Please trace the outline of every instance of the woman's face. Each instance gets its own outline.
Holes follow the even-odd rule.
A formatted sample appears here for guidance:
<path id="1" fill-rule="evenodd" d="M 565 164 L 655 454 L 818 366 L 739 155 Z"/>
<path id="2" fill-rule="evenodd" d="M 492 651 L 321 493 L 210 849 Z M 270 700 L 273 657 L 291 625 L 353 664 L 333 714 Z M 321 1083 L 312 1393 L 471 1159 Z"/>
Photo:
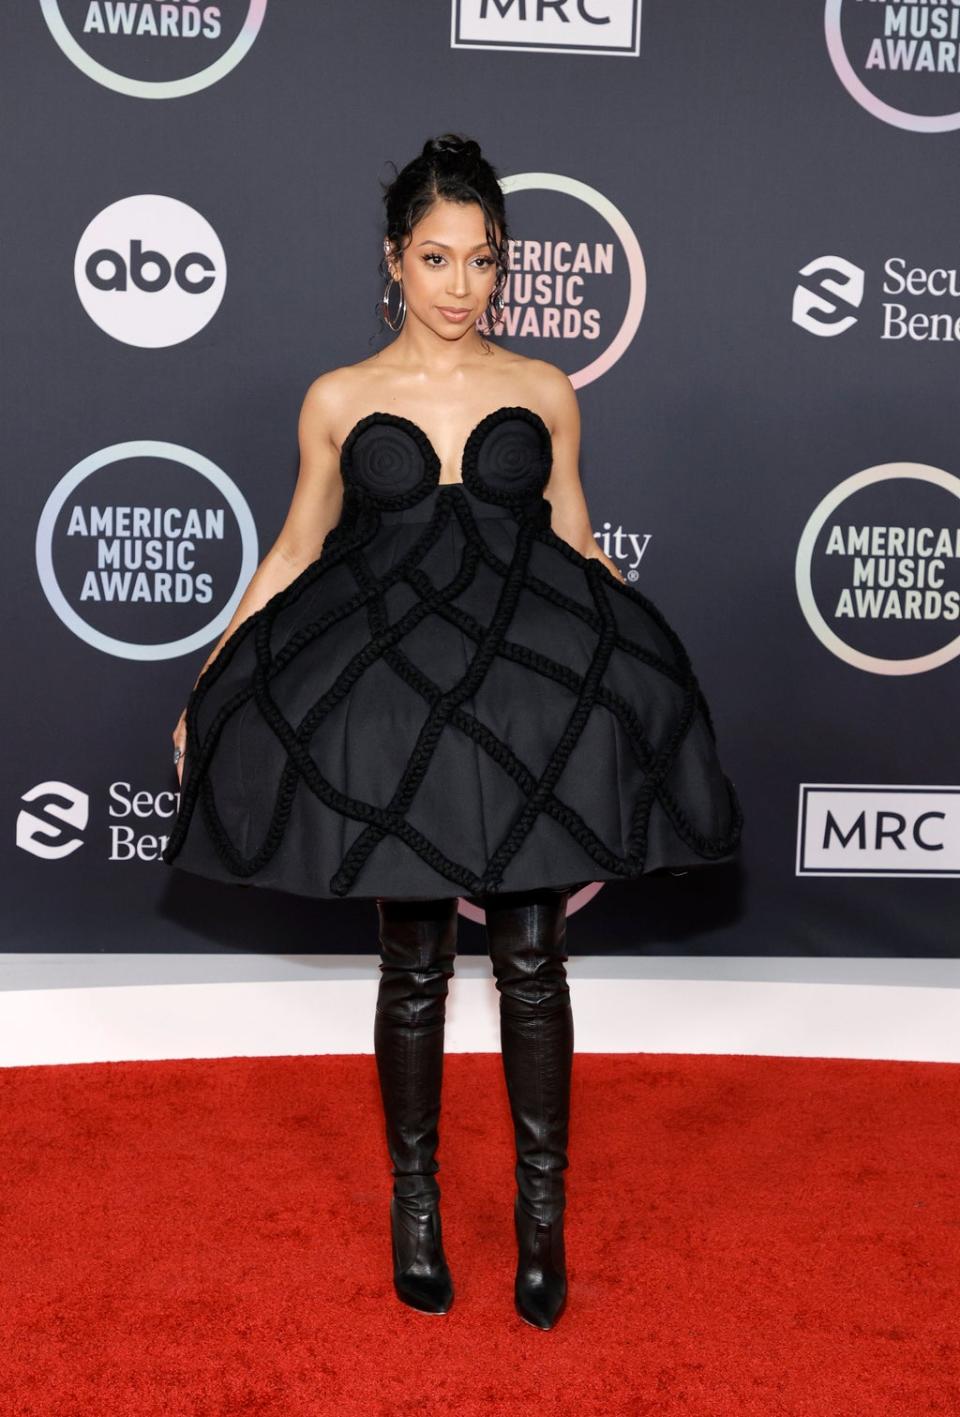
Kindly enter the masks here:
<path id="1" fill-rule="evenodd" d="M 486 308 L 497 279 L 496 257 L 486 238 L 482 211 L 478 203 L 460 204 L 439 198 L 432 208 L 413 228 L 410 241 L 402 251 L 402 263 L 389 262 L 393 278 L 402 278 L 408 319 L 411 315 L 446 339 L 455 340 L 466 331 L 471 331 Z M 456 316 L 457 310 L 467 312 Z"/>

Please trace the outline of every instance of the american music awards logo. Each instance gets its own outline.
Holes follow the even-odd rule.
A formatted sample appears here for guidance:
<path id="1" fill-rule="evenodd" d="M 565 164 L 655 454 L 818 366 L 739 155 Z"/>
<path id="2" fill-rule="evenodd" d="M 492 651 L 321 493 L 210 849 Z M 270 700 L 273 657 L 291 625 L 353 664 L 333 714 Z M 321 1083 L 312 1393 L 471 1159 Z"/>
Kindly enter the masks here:
<path id="1" fill-rule="evenodd" d="M 220 81 L 240 63 L 255 42 L 263 21 L 267 0 L 221 0 L 215 5 L 157 3 L 153 0 L 132 0 L 128 3 L 110 3 L 106 0 L 40 0 L 40 9 L 51 36 L 65 56 L 90 79 L 115 92 L 134 98 L 167 99 L 193 94 Z M 168 74 L 162 78 L 141 78 L 138 71 L 159 71 Z"/>
<path id="2" fill-rule="evenodd" d="M 642 247 L 629 221 L 606 194 L 584 182 L 561 173 L 529 172 L 503 178 L 501 188 L 510 199 L 511 227 L 515 234 L 509 251 L 509 273 L 504 290 L 505 309 L 497 332 L 516 340 L 533 357 L 541 357 L 566 368 L 573 387 L 580 388 L 607 373 L 629 349 L 641 321 L 646 301 L 647 277 Z"/>
<path id="3" fill-rule="evenodd" d="M 957 80 L 960 73 L 960 9 L 954 4 L 906 3 L 902 0 L 826 0 L 824 19 L 827 48 L 833 67 L 846 90 L 869 114 L 887 123 L 916 133 L 938 133 L 960 129 L 960 113 L 957 106 Z"/>
<path id="4" fill-rule="evenodd" d="M 828 491 L 812 511 L 799 539 L 794 570 L 798 602 L 810 629 L 825 648 L 852 667 L 880 675 L 912 675 L 943 667 L 960 653 L 960 478 L 938 468 L 916 463 L 894 462 L 858 471 Z"/>
<path id="5" fill-rule="evenodd" d="M 74 635 L 101 652 L 132 660 L 162 660 L 190 654 L 214 641 L 225 630 L 258 564 L 257 532 L 251 509 L 237 486 L 222 469 L 194 449 L 145 438 L 96 450 L 67 471 L 49 494 L 36 530 L 36 563 L 40 582 L 51 608 Z"/>

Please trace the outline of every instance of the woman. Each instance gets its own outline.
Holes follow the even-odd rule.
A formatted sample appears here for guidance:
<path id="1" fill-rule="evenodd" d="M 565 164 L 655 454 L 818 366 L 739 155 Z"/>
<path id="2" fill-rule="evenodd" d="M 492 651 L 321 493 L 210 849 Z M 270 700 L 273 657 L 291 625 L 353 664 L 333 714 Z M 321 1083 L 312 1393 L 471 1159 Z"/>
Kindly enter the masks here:
<path id="1" fill-rule="evenodd" d="M 199 874 L 325 898 L 365 897 L 377 901 L 381 965 L 374 1042 L 393 1176 L 391 1223 L 396 1293 L 414 1309 L 444 1314 L 454 1295 L 442 1242 L 436 1160 L 447 989 L 455 964 L 459 896 L 482 904 L 499 1001 L 503 1063 L 516 1140 L 516 1310 L 527 1322 L 548 1330 L 563 1311 L 567 1289 L 563 1229 L 573 1028 L 565 965 L 567 900 L 578 883 L 727 860 L 737 850 L 743 813 L 717 758 L 714 729 L 684 646 L 652 602 L 627 584 L 594 539 L 578 472 L 579 410 L 570 379 L 556 366 L 509 352 L 489 340 L 502 310 L 508 236 L 502 188 L 475 141 L 448 134 L 427 144 L 386 189 L 384 320 L 399 334 L 383 352 L 319 376 L 307 390 L 298 424 L 302 464 L 287 519 L 195 684 L 173 735 L 182 802 L 163 860 Z"/>

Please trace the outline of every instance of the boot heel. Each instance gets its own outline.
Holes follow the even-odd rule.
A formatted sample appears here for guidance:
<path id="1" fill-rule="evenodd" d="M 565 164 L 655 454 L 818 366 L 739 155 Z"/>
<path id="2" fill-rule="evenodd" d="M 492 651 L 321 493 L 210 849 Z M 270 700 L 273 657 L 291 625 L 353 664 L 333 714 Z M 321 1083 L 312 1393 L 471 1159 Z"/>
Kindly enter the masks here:
<path id="1" fill-rule="evenodd" d="M 438 1207 L 422 1209 L 414 1215 L 401 1208 L 393 1197 L 390 1212 L 395 1291 L 402 1302 L 423 1313 L 445 1314 L 452 1305 L 454 1293 L 450 1271 L 443 1252 L 441 1220 Z"/>
<path id="2" fill-rule="evenodd" d="M 564 1311 L 567 1295 L 563 1214 L 548 1223 L 538 1221 L 523 1211 L 518 1195 L 515 1200 L 515 1224 L 518 1246 L 518 1261 L 515 1284 L 515 1306 L 520 1317 L 533 1326 L 546 1331 L 552 1328 Z"/>

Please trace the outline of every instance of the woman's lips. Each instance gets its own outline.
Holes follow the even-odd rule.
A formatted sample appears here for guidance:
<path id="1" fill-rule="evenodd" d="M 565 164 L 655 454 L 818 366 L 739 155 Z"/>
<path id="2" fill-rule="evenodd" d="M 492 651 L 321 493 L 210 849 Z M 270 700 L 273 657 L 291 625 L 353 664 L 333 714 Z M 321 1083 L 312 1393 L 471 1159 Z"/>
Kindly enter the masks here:
<path id="1" fill-rule="evenodd" d="M 437 307 L 447 318 L 459 323 L 466 319 L 470 312 L 469 308 L 459 310 L 454 307 Z"/>

